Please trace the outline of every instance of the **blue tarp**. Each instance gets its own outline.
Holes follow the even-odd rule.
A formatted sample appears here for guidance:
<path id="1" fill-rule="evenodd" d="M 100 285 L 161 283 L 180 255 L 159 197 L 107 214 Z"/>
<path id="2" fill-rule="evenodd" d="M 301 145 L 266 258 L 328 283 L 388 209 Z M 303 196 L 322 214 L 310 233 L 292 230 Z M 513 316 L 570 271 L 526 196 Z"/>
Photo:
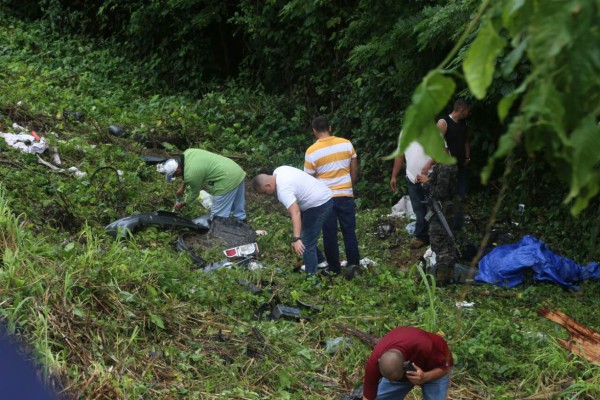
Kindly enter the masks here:
<path id="1" fill-rule="evenodd" d="M 580 290 L 574 283 L 587 279 L 600 280 L 600 264 L 593 262 L 586 266 L 582 266 L 567 258 L 556 255 L 547 248 L 545 244 L 532 236 L 526 235 L 516 244 L 498 246 L 480 260 L 478 273 L 474 279 L 506 288 L 511 288 L 522 283 L 527 269 L 532 268 L 534 280 L 554 282 L 570 290 Z"/>

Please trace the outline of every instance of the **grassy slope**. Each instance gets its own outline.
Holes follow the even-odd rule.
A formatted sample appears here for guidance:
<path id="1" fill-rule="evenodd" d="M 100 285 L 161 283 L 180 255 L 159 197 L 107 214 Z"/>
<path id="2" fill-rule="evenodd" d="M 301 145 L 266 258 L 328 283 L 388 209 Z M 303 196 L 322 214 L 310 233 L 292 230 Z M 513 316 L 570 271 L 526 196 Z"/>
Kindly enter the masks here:
<path id="1" fill-rule="evenodd" d="M 600 369 L 560 349 L 552 339 L 566 336 L 561 328 L 537 316 L 536 310 L 543 305 L 562 310 L 590 327 L 600 328 L 598 283 L 585 282 L 581 296 L 572 295 L 553 285 L 533 285 L 507 291 L 492 287 L 429 289 L 414 276 L 398 268 L 398 259 L 408 268 L 416 256 L 405 251 L 408 239 L 401 228 L 391 239 L 381 240 L 372 234 L 388 208 L 363 210 L 357 215 L 362 255 L 381 263 L 372 272 L 350 282 L 337 277 L 316 289 L 291 271 L 297 260 L 288 249 L 289 223 L 281 208 L 270 200 L 249 194 L 248 207 L 252 226 L 271 232 L 259 240 L 267 267 L 264 271 L 226 270 L 205 274 L 191 270 L 190 258 L 174 250 L 175 231 L 144 230 L 132 240 L 115 243 L 103 233 L 104 224 L 132 212 L 171 208 L 174 191 L 136 155 L 146 150 L 134 141 L 106 136 L 106 125 L 117 120 L 139 133 L 168 126 L 181 128 L 191 135 L 202 133 L 196 140 L 214 150 L 240 133 L 258 131 L 259 122 L 248 121 L 248 127 L 236 126 L 240 93 L 230 89 L 198 101 L 150 94 L 143 89 L 141 66 L 123 65 L 116 56 L 73 39 L 54 40 L 35 24 L 26 26 L 3 15 L 8 22 L 0 28 L 3 64 L 0 83 L 1 132 L 14 122 L 37 128 L 57 148 L 66 166 L 75 166 L 89 173 L 81 181 L 65 174 L 51 173 L 31 156 L 11 151 L 1 153 L 0 232 L 3 265 L 0 271 L 0 312 L 9 328 L 27 341 L 67 397 L 104 398 L 337 398 L 360 381 L 369 346 L 355 339 L 349 348 L 332 355 L 325 351 L 324 341 L 342 335 L 333 323 L 341 323 L 380 336 L 396 325 L 414 325 L 444 332 L 458 361 L 450 398 L 542 398 L 558 393 L 574 398 L 596 398 L 600 393 Z M 265 302 L 295 305 L 296 299 L 321 305 L 323 311 L 300 322 L 255 320 L 254 311 Z M 246 152 L 241 161 L 249 172 L 267 159 L 259 150 Z M 273 289 L 254 296 L 238 284 L 239 279 L 268 285 Z M 66 121 L 60 114 L 67 108 L 86 112 L 86 122 Z M 240 143 L 222 151 L 240 153 L 256 142 Z M 275 162 L 298 162 L 296 154 L 277 154 Z M 456 300 L 475 301 L 474 309 L 457 310 Z M 125 171 L 119 179 L 111 168 L 92 173 L 105 165 Z M 214 107 L 214 114 L 202 114 L 207 103 Z M 216 251 L 205 255 L 216 260 Z"/>

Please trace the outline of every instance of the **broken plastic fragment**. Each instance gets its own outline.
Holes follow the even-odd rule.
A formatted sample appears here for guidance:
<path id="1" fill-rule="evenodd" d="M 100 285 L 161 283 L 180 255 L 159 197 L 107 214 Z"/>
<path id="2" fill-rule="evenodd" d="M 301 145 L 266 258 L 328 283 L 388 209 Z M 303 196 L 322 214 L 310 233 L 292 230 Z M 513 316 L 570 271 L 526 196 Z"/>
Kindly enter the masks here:
<path id="1" fill-rule="evenodd" d="M 472 302 L 463 301 L 461 302 L 456 302 L 456 307 L 459 308 L 473 308 L 475 304 L 476 303 Z"/>
<path id="2" fill-rule="evenodd" d="M 295 319 L 300 319 L 301 317 L 300 310 L 296 308 L 287 306 L 279 305 L 277 305 L 273 308 L 272 312 L 272 316 L 274 319 L 278 319 L 282 317 L 290 318 Z"/>

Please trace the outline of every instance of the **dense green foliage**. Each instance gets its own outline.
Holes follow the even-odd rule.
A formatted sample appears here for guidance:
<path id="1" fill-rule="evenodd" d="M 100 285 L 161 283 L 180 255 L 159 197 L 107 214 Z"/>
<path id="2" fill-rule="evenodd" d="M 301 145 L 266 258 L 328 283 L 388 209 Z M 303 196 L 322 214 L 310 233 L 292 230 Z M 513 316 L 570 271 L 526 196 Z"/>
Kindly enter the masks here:
<path id="1" fill-rule="evenodd" d="M 59 153 L 65 167 L 75 166 L 89 174 L 80 179 L 39 166 L 34 156 L 17 153 L 0 141 L 0 304 L 0 314 L 11 331 L 27 340 L 51 381 L 70 398 L 338 398 L 360 381 L 369 347 L 356 339 L 348 349 L 329 355 L 324 341 L 342 335 L 335 321 L 380 336 L 396 325 L 408 324 L 445 332 L 457 362 L 451 394 L 455 398 L 597 398 L 600 394 L 599 368 L 559 348 L 554 339 L 566 337 L 563 329 L 537 316 L 540 305 L 561 309 L 584 324 L 599 330 L 599 282 L 586 282 L 579 296 L 542 284 L 527 285 L 508 291 L 487 286 L 439 288 L 425 284 L 413 264 L 420 254 L 407 252 L 403 221 L 396 221 L 398 232 L 386 241 L 372 234 L 396 196 L 389 191 L 386 172 L 392 167 L 380 159 L 394 151 L 400 127 L 418 130 L 419 136 L 433 150 L 439 137 L 432 128 L 434 118 L 454 94 L 484 98 L 474 106 L 474 169 L 497 163 L 510 150 L 505 181 L 492 173 L 489 186 L 472 192 L 468 233 L 479 240 L 487 217 L 493 213 L 501 228 L 542 238 L 556 252 L 582 262 L 598 259 L 597 139 L 597 83 L 598 3 L 583 1 L 313 1 L 222 2 L 212 1 L 4 1 L 0 31 L 0 131 L 6 132 L 14 122 L 39 131 Z M 318 112 L 331 115 L 335 130 L 352 138 L 361 157 L 359 236 L 362 255 L 381 264 L 355 281 L 326 280 L 317 288 L 290 272 L 297 261 L 288 251 L 289 221 L 271 200 L 248 195 L 250 223 L 271 233 L 260 239 L 265 271 L 225 270 L 208 275 L 192 270 L 192 259 L 172 248 L 178 232 L 146 229 L 129 241 L 114 243 L 103 231 L 104 224 L 131 213 L 172 208 L 173 190 L 139 157 L 140 153 L 170 154 L 194 145 L 234 157 L 250 175 L 283 164 L 300 165 L 305 148 L 311 143 L 310 118 Z M 297 300 L 319 304 L 323 311 L 301 322 L 256 320 L 254 311 L 265 302 L 295 305 Z M 231 69 L 215 58 L 228 31 L 236 45 L 229 46 Z M 241 279 L 273 288 L 254 296 L 237 283 Z M 119 139 L 106 133 L 109 124 L 124 126 L 127 135 Z M 504 193 L 498 214 L 490 211 L 495 194 Z M 456 309 L 455 301 L 475 301 L 474 309 Z M 83 111 L 85 119 L 78 122 L 63 111 Z M 516 203 L 526 203 L 525 215 L 515 216 Z M 211 250 L 203 256 L 219 260 L 219 251 Z M 11 15 L 8 10 L 33 19 L 26 22 Z M 581 217 L 575 218 L 568 212 L 573 205 Z M 563 203 L 570 190 L 574 199 Z"/>

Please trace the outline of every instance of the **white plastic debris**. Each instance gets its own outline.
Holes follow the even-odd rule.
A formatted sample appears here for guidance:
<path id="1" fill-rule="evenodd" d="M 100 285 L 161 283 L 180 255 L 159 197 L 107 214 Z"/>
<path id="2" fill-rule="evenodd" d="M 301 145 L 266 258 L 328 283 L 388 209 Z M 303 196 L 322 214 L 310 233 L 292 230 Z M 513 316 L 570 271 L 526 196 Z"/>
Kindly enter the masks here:
<path id="1" fill-rule="evenodd" d="M 267 235 L 267 231 L 265 230 L 256 230 L 255 232 L 257 236 L 263 236 Z"/>
<path id="2" fill-rule="evenodd" d="M 415 219 L 416 221 L 416 216 L 413 210 L 413 208 L 409 197 L 410 196 L 406 195 L 401 197 L 399 201 L 393 206 L 391 214 L 388 214 L 388 217 L 398 217 L 396 218 L 407 216 L 411 219 Z"/>
<path id="3" fill-rule="evenodd" d="M 210 210 L 213 204 L 214 200 L 212 195 L 204 190 L 201 190 L 199 194 L 198 199 L 199 200 L 203 207 Z"/>
<path id="4" fill-rule="evenodd" d="M 265 266 L 261 263 L 255 260 L 251 260 L 248 265 L 248 269 L 251 271 L 260 270 L 265 268 Z"/>
<path id="5" fill-rule="evenodd" d="M 27 129 L 17 124 L 18 123 L 13 123 L 12 126 L 13 130 L 18 133 L 22 132 L 27 131 Z"/>
<path id="6" fill-rule="evenodd" d="M 413 221 L 408 224 L 407 225 L 405 228 L 406 231 L 409 235 L 414 236 L 416 228 L 416 221 Z"/>
<path id="7" fill-rule="evenodd" d="M 4 139 L 9 146 L 22 151 L 26 153 L 35 154 L 40 154 L 44 152 L 47 147 L 45 138 L 41 138 L 38 142 L 33 135 L 25 134 L 0 133 L 0 134 Z"/>
<path id="8" fill-rule="evenodd" d="M 473 308 L 475 304 L 476 303 L 472 302 L 463 301 L 461 302 L 456 302 L 456 307 L 459 308 Z"/>
<path id="9" fill-rule="evenodd" d="M 365 257 L 366 258 L 361 259 L 359 263 L 361 264 L 359 265 L 366 267 L 371 266 L 377 267 L 379 264 L 373 260 L 370 259 Z"/>
<path id="10" fill-rule="evenodd" d="M 330 338 L 326 340 L 326 347 L 325 352 L 329 354 L 334 354 L 341 350 L 344 350 L 350 348 L 352 343 L 352 338 L 341 336 L 343 337 Z"/>
<path id="11" fill-rule="evenodd" d="M 423 256 L 424 259 L 426 263 L 426 268 L 430 268 L 436 265 L 436 253 L 430 248 L 432 247 L 428 247 Z"/>
<path id="12" fill-rule="evenodd" d="M 68 168 L 68 171 L 75 175 L 76 177 L 81 178 L 85 177 L 87 174 L 88 173 L 84 172 L 81 171 L 77 168 L 73 166 L 73 167 Z"/>
<path id="13" fill-rule="evenodd" d="M 53 159 L 53 163 L 58 166 L 59 166 L 63 163 L 62 162 L 58 153 L 57 147 L 55 146 L 52 147 Z"/>

